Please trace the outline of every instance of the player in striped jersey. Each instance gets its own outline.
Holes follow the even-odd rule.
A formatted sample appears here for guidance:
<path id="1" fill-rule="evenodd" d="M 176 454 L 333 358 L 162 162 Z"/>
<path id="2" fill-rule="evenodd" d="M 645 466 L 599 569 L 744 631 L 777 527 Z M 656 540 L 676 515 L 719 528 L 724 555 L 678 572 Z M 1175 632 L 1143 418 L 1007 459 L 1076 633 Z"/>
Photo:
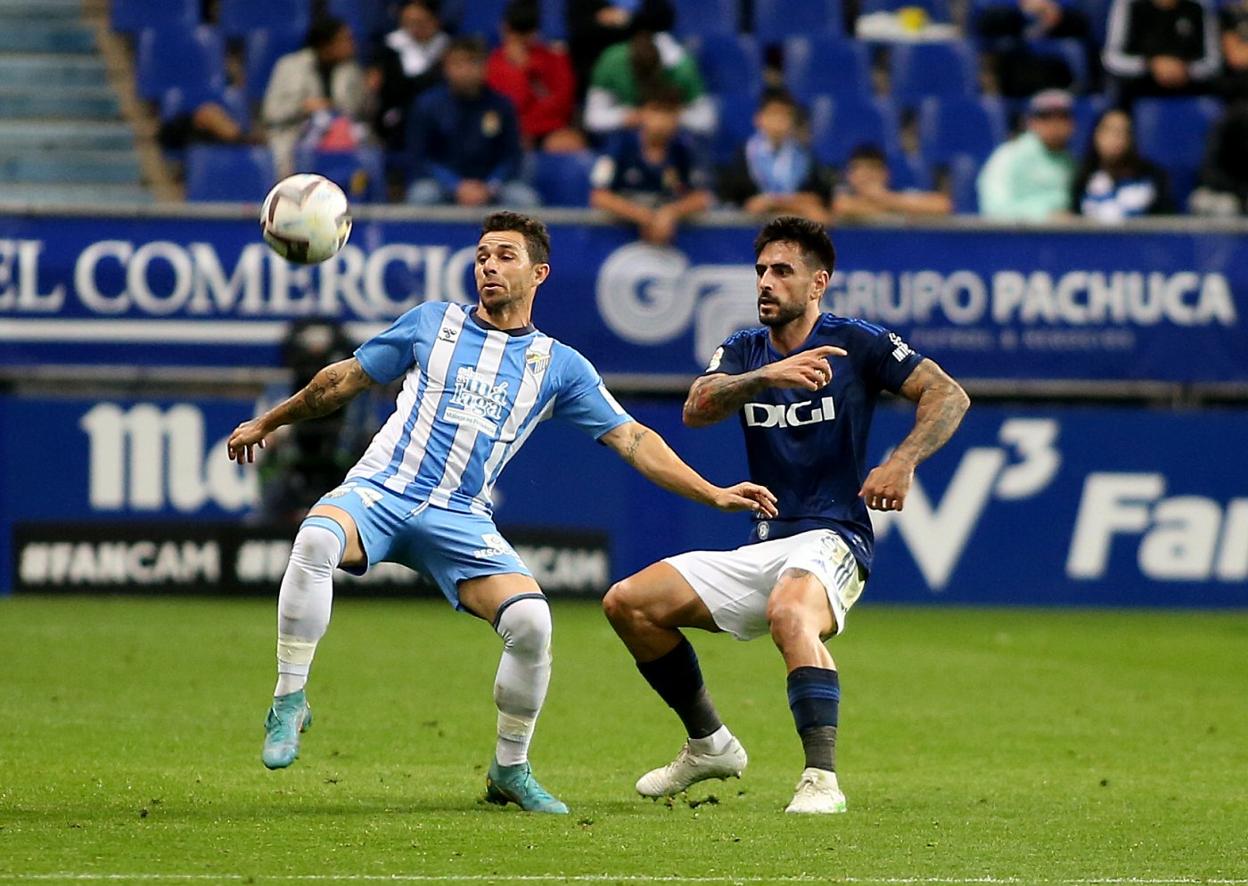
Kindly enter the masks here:
<path id="1" fill-rule="evenodd" d="M 452 605 L 490 622 L 504 642 L 494 688 L 499 723 L 495 757 L 487 775 L 487 799 L 502 804 L 512 801 L 527 811 L 565 813 L 568 809 L 533 778 L 528 761 L 528 747 L 549 680 L 551 620 L 547 602 L 526 567 L 492 522 L 491 491 L 500 473 L 541 420 L 565 418 L 616 451 L 647 478 L 671 491 L 725 510 L 749 510 L 775 516 L 775 499 L 763 486 L 747 482 L 723 489 L 710 483 L 682 461 L 657 434 L 633 420 L 606 389 L 594 367 L 575 350 L 541 333 L 530 323 L 535 292 L 550 272 L 548 232 L 542 222 L 508 211 L 486 217 L 476 253 L 475 276 L 479 302 L 475 307 L 429 302 L 404 313 L 391 327 L 363 344 L 350 359 L 326 367 L 301 391 L 259 418 L 241 424 L 228 440 L 229 457 L 249 463 L 268 435 L 283 425 L 331 412 L 371 385 L 404 379 L 395 410 L 341 485 L 324 496 L 300 526 L 280 589 L 277 650 L 278 679 L 268 717 L 262 759 L 268 768 L 288 767 L 298 755 L 300 733 L 312 723 L 304 689 L 316 646 L 329 624 L 334 568 L 361 574 L 377 561 L 397 562 L 430 575 Z"/>
<path id="2" fill-rule="evenodd" d="M 674 761 L 641 776 L 635 787 L 645 797 L 669 796 L 703 779 L 740 774 L 748 759 L 742 746 L 721 721 L 704 684 L 696 656 L 681 627 L 728 632 L 744 641 L 770 633 L 786 664 L 788 700 L 805 754 L 805 766 L 787 813 L 838 813 L 847 809 L 834 767 L 840 690 L 837 668 L 823 641 L 843 631 L 848 611 L 863 591 L 874 554 L 869 510 L 901 510 L 917 464 L 941 447 L 955 431 L 969 403 L 961 387 L 934 362 L 914 352 L 898 335 L 874 324 L 821 312 L 820 305 L 836 261 L 833 245 L 820 224 L 787 215 L 765 225 L 755 242 L 759 327 L 732 334 L 714 354 L 704 375 L 694 382 L 684 407 L 685 424 L 698 427 L 739 415 L 751 476 L 778 494 L 779 518 L 756 517 L 749 543 L 735 550 L 688 552 L 657 563 L 611 587 L 603 602 L 606 613 L 647 681 L 679 716 L 690 737 Z M 915 427 L 881 464 L 868 471 L 867 438 L 876 402 L 883 389 L 917 402 Z"/>

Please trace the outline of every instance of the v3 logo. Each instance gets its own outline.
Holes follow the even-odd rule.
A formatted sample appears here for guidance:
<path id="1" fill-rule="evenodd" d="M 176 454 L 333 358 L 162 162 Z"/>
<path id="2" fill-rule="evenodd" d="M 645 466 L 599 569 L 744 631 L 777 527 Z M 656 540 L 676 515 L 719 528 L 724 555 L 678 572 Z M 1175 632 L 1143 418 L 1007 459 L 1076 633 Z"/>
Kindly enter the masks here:
<path id="1" fill-rule="evenodd" d="M 944 590 L 975 527 L 990 499 L 1015 500 L 1036 496 L 1052 482 L 1061 465 L 1061 454 L 1055 447 L 1060 427 L 1055 419 L 1019 419 L 1003 421 L 998 433 L 999 447 L 971 447 L 965 453 L 939 502 L 932 502 L 917 475 L 901 512 L 872 512 L 872 521 L 877 539 L 883 539 L 895 525 L 927 583 L 935 591 Z"/>

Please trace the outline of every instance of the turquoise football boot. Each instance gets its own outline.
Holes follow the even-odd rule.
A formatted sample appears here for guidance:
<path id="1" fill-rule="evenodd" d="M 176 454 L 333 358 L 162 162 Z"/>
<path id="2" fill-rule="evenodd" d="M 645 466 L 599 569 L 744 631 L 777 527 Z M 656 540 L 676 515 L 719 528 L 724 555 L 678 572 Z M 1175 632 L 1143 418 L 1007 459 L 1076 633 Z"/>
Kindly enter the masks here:
<path id="1" fill-rule="evenodd" d="M 303 689 L 274 698 L 265 722 L 266 735 L 262 752 L 262 761 L 267 768 L 276 769 L 288 767 L 298 758 L 300 733 L 308 730 L 312 723 L 312 715 Z"/>
<path id="2" fill-rule="evenodd" d="M 512 766 L 502 766 L 494 761 L 488 770 L 486 800 L 497 805 L 504 805 L 510 802 L 518 805 L 524 811 L 544 813 L 568 814 L 568 807 L 552 795 L 539 784 L 533 776 L 528 762 Z"/>

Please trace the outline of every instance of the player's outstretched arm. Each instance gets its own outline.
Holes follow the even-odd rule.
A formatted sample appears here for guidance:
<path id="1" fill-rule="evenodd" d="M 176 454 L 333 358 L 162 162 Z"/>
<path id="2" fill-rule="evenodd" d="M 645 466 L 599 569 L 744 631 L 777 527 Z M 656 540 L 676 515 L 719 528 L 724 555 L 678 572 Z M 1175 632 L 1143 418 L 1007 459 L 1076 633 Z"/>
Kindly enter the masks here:
<path id="1" fill-rule="evenodd" d="M 263 448 L 265 438 L 282 426 L 333 412 L 374 383 L 355 357 L 328 365 L 320 370 L 304 388 L 260 417 L 242 423 L 234 430 L 227 443 L 228 457 L 241 463 L 254 461 L 253 446 Z"/>
<path id="2" fill-rule="evenodd" d="M 728 511 L 754 510 L 768 518 L 777 516 L 776 497 L 765 487 L 747 482 L 724 488 L 715 486 L 684 462 L 655 431 L 634 421 L 619 426 L 602 436 L 601 441 L 610 447 L 648 479 L 661 487 L 695 501 Z"/>
<path id="3" fill-rule="evenodd" d="M 818 390 L 830 382 L 833 371 L 828 358 L 847 356 L 847 352 L 839 347 L 823 346 L 798 353 L 750 372 L 734 375 L 720 373 L 702 376 L 694 381 L 683 408 L 683 422 L 690 427 L 704 427 L 722 420 L 733 414 L 754 396 L 764 389 L 770 387 Z"/>
<path id="4" fill-rule="evenodd" d="M 961 386 L 932 360 L 924 358 L 911 373 L 901 388 L 900 393 L 917 404 L 915 424 L 912 430 L 885 461 L 870 472 L 859 494 L 870 508 L 878 510 L 902 510 L 917 465 L 943 446 L 955 432 L 970 404 L 969 398 Z"/>

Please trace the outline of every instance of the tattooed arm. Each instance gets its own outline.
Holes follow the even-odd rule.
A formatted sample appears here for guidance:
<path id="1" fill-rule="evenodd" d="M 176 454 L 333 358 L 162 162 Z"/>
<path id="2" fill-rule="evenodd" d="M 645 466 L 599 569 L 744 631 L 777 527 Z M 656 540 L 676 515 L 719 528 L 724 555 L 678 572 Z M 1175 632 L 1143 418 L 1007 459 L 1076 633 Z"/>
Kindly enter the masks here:
<path id="1" fill-rule="evenodd" d="M 753 371 L 737 375 L 715 374 L 700 377 L 694 381 L 683 409 L 683 422 L 690 427 L 701 427 L 713 424 L 733 414 L 751 398 L 767 387 L 800 388 L 813 391 L 822 388 L 831 381 L 833 371 L 828 359 L 835 356 L 844 357 L 848 352 L 833 346 L 821 346 L 791 356 Z"/>
<path id="2" fill-rule="evenodd" d="M 241 463 L 254 461 L 253 446 L 264 447 L 264 439 L 280 427 L 310 418 L 320 417 L 333 412 L 374 383 L 356 359 L 352 357 L 329 365 L 320 370 L 305 387 L 288 399 L 259 417 L 240 424 L 231 435 L 227 444 L 229 457 Z"/>
<path id="3" fill-rule="evenodd" d="M 645 477 L 661 487 L 697 502 L 707 504 L 725 511 L 756 510 L 769 518 L 775 516 L 775 498 L 766 488 L 750 483 L 740 483 L 728 488 L 717 487 L 704 478 L 682 460 L 655 431 L 632 420 L 602 435 L 601 441 L 614 450 Z"/>
<path id="4" fill-rule="evenodd" d="M 917 404 L 915 426 L 884 463 L 872 470 L 859 493 L 871 508 L 878 510 L 901 510 L 913 479 L 915 467 L 945 444 L 956 430 L 971 401 L 959 384 L 930 359 L 923 359 L 901 387 L 901 394 Z"/>

